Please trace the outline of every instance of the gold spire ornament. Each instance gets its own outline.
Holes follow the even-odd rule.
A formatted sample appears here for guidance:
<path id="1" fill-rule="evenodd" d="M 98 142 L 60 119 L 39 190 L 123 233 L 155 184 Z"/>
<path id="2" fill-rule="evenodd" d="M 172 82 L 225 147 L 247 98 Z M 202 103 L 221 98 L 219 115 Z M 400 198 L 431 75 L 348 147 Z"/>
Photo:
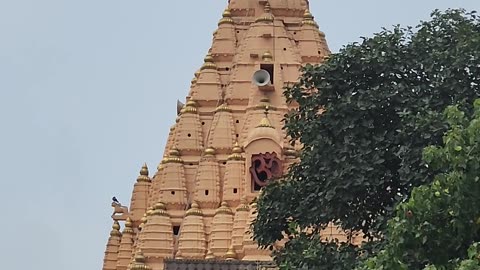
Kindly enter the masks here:
<path id="1" fill-rule="evenodd" d="M 270 122 L 268 118 L 269 111 L 270 107 L 268 106 L 265 107 L 265 113 L 264 111 L 265 116 L 262 119 L 257 127 L 263 127 L 270 128 L 274 128 Z"/>
<path id="2" fill-rule="evenodd" d="M 304 18 L 302 22 L 302 25 L 309 25 L 313 26 L 317 28 L 319 28 L 318 24 L 314 21 L 314 16 L 310 13 L 311 12 L 307 9 L 304 14 Z"/>
<path id="3" fill-rule="evenodd" d="M 257 22 L 273 23 L 274 19 L 273 15 L 271 12 L 271 7 L 269 3 L 267 1 L 266 5 L 265 3 L 264 14 L 257 18 L 255 21 L 255 22 L 259 23 Z"/>
<path id="4" fill-rule="evenodd" d="M 133 270 L 151 270 L 151 268 L 145 264 L 146 260 L 141 250 L 139 250 L 135 255 L 133 264 L 132 265 L 130 269 Z"/>
<path id="5" fill-rule="evenodd" d="M 145 162 L 140 171 L 140 174 L 137 179 L 137 182 L 151 182 L 151 179 L 149 177 L 149 172 L 148 167 L 146 163 Z"/>
<path id="6" fill-rule="evenodd" d="M 201 68 L 202 71 L 207 69 L 211 69 L 216 70 L 217 68 L 216 63 L 215 65 L 214 60 L 211 54 L 210 53 L 205 57 L 203 66 Z"/>
<path id="7" fill-rule="evenodd" d="M 234 24 L 230 10 L 228 8 L 223 12 L 222 19 L 219 21 L 218 26 L 219 26 L 223 24 Z"/>
<path id="8" fill-rule="evenodd" d="M 119 222 L 115 220 L 113 226 L 112 224 L 112 229 L 110 233 L 110 236 L 116 236 L 121 237 L 122 235 L 120 231 L 120 226 Z"/>

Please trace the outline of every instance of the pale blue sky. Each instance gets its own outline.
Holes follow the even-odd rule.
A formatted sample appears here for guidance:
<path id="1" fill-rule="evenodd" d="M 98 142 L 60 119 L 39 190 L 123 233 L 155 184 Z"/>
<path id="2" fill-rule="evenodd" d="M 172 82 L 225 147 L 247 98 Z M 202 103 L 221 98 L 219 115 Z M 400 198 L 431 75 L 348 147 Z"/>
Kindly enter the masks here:
<path id="1" fill-rule="evenodd" d="M 128 203 L 133 185 L 142 163 L 147 162 L 153 172 L 160 160 L 169 127 L 174 122 L 176 100 L 184 98 L 195 70 L 199 68 L 210 45 L 212 36 L 227 0 L 194 0 L 184 1 L 146 0 L 0 0 L 0 201 L 3 211 L 0 220 L 0 258 L 2 269 L 75 270 L 101 269 L 103 254 L 111 225 L 110 199 L 114 194 L 123 202 Z M 476 0 L 410 0 L 394 1 L 376 0 L 362 1 L 344 0 L 330 1 L 312 0 L 311 8 L 333 51 L 361 36 L 368 36 L 382 27 L 394 24 L 415 25 L 435 8 L 461 7 L 480 10 L 480 2 Z"/>

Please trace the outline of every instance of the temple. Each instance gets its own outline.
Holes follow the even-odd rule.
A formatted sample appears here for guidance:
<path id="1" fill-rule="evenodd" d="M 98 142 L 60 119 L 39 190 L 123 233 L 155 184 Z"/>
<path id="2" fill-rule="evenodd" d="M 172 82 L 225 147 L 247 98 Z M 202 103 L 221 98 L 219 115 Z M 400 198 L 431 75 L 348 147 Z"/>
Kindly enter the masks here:
<path id="1" fill-rule="evenodd" d="M 174 269 L 192 269 L 188 265 L 207 265 L 200 269 L 256 269 L 260 263 L 264 269 L 272 268 L 270 251 L 259 249 L 250 232 L 250 223 L 255 217 L 255 206 L 252 202 L 269 180 L 280 176 L 296 161 L 301 145 L 291 145 L 282 127 L 283 115 L 296 104 L 287 104 L 283 94 L 283 89 L 299 80 L 301 66 L 307 64 L 320 64 L 330 53 L 325 38 L 309 10 L 308 0 L 230 0 L 218 24 L 218 29 L 214 32 L 212 46 L 204 58 L 204 63 L 194 75 L 186 100 L 178 105 L 178 116 L 170 130 L 163 157 L 155 173 L 150 173 L 146 164 L 142 167 L 133 188 L 133 193 L 129 207 L 113 202 L 114 209 L 112 230 L 106 248 L 103 270 Z M 345 237 L 332 227 L 325 232 L 325 237 Z M 217 265 L 228 265 L 222 268 Z"/>

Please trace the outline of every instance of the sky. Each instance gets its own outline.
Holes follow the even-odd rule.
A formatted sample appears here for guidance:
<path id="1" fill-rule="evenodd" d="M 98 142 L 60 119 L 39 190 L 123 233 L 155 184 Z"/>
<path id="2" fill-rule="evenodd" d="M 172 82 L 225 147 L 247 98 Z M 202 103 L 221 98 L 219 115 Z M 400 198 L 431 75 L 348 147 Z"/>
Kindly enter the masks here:
<path id="1" fill-rule="evenodd" d="M 3 211 L 0 220 L 0 260 L 4 269 L 73 270 L 101 269 L 105 246 L 112 223 L 110 202 L 113 195 L 128 206 L 134 182 L 142 165 L 146 161 L 153 173 L 163 154 L 163 149 L 170 126 L 174 123 L 177 99 L 184 100 L 194 73 L 201 65 L 227 0 L 189 0 L 181 1 L 151 0 L 0 0 L 0 204 Z M 426 20 L 432 10 L 459 7 L 480 11 L 480 0 L 409 0 L 395 1 L 311 0 L 311 9 L 333 52 L 337 52 L 343 45 L 396 24 L 417 25 L 420 20 Z"/>

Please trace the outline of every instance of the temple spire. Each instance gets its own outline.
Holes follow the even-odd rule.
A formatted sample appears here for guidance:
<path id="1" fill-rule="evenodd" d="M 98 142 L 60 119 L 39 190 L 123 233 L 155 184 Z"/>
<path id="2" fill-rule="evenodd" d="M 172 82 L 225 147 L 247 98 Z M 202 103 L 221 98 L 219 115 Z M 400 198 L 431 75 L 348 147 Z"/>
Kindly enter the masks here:
<path id="1" fill-rule="evenodd" d="M 236 141 L 231 154 L 226 162 L 225 175 L 224 179 L 223 192 L 223 200 L 233 207 L 237 207 L 244 192 L 243 187 L 244 187 L 245 163 L 245 159 L 242 155 L 244 151 Z"/>
<path id="2" fill-rule="evenodd" d="M 123 231 L 119 248 L 118 255 L 117 266 L 116 270 L 127 270 L 128 265 L 131 261 L 133 249 L 134 239 L 134 233 L 132 221 L 129 217 L 125 222 L 125 227 Z"/>
<path id="3" fill-rule="evenodd" d="M 217 258 L 224 258 L 229 249 L 231 245 L 232 234 L 233 224 L 233 212 L 228 206 L 227 202 L 222 202 L 221 206 L 216 210 L 215 215 L 212 222 L 212 230 L 210 244 L 209 249 L 213 254 Z"/>
<path id="4" fill-rule="evenodd" d="M 138 226 L 143 215 L 146 211 L 148 206 L 148 198 L 151 185 L 151 180 L 149 176 L 149 171 L 146 162 L 142 167 L 136 182 L 134 185 L 130 207 L 130 217 L 134 227 L 138 227 Z"/>
<path id="5" fill-rule="evenodd" d="M 171 218 L 167 212 L 164 204 L 159 201 L 149 213 L 147 211 L 147 221 L 144 225 L 139 235 L 139 243 L 138 247 L 143 251 L 147 259 L 147 263 L 155 269 L 153 266 L 163 265 L 164 259 L 173 257 L 174 249 L 174 243 Z"/>
<path id="6" fill-rule="evenodd" d="M 155 172 L 150 174 L 145 163 L 134 183 L 130 209 L 114 201 L 114 219 L 125 223 L 124 231 L 120 234 L 120 224 L 115 223 L 108 241 L 105 257 L 104 270 L 150 269 L 163 270 L 165 265 L 184 258 L 188 265 L 189 259 L 206 260 L 247 260 L 268 259 L 269 251 L 260 250 L 247 229 L 255 214 L 249 204 L 257 198 L 262 187 L 286 171 L 287 167 L 298 160 L 301 145 L 291 146 L 284 130 L 282 120 L 283 116 L 299 105 L 287 102 L 282 89 L 297 82 L 300 75 L 300 68 L 307 64 L 320 64 L 329 53 L 325 38 L 309 9 L 308 0 L 230 0 L 218 21 L 218 28 L 214 31 L 212 44 L 194 75 L 184 102 L 176 102 L 174 122 L 169 131 L 165 148 L 157 155 L 161 160 Z M 261 74 L 266 81 L 266 71 L 270 79 L 265 87 L 253 79 L 254 74 Z M 183 89 L 163 89 L 162 91 L 181 91 Z M 160 74 L 167 79 L 170 74 Z M 190 46 L 197 46 L 193 40 Z M 168 103 L 173 105 L 176 100 Z"/>
<path id="7" fill-rule="evenodd" d="M 236 254 L 240 254 L 240 258 L 242 258 L 244 253 L 243 246 L 243 240 L 245 232 L 245 229 L 247 225 L 249 213 L 249 208 L 248 203 L 246 197 L 243 197 L 240 205 L 236 209 L 234 217 L 234 223 L 232 233 L 232 245 Z"/>
<path id="8" fill-rule="evenodd" d="M 205 231 L 204 221 L 203 217 L 203 213 L 196 202 L 193 202 L 191 209 L 188 210 L 184 219 L 179 240 L 179 245 L 178 249 L 181 253 L 183 257 L 191 259 L 205 259 L 206 254 L 207 250 L 206 243 L 207 241 Z"/>
<path id="9" fill-rule="evenodd" d="M 218 162 L 215 157 L 215 149 L 211 148 L 207 148 L 204 153 L 203 157 L 201 158 L 197 173 L 195 191 L 195 200 L 201 208 L 214 208 L 219 205 L 221 197 L 220 181 L 220 177 L 219 168 Z"/>
<path id="10" fill-rule="evenodd" d="M 118 252 L 122 235 L 120 231 L 120 226 L 119 222 L 115 220 L 110 233 L 110 236 L 107 243 L 104 260 L 103 266 L 102 270 L 116 270 L 117 261 L 118 257 Z"/>

